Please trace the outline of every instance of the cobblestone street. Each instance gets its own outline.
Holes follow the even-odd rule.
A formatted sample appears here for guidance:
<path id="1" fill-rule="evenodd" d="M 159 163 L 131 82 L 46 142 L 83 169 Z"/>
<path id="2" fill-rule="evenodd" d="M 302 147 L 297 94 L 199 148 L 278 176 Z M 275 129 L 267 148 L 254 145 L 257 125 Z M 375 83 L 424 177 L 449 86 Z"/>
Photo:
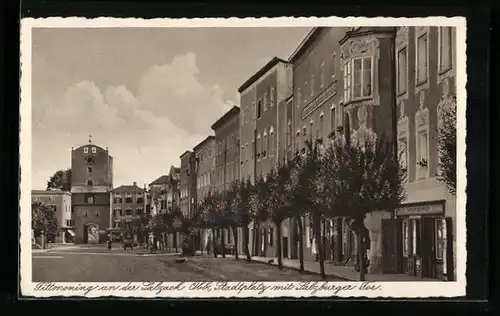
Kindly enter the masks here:
<path id="1" fill-rule="evenodd" d="M 32 256 L 34 282 L 46 281 L 61 282 L 115 282 L 172 281 L 219 281 L 223 280 L 232 281 L 282 281 L 321 280 L 320 276 L 315 274 L 307 273 L 302 274 L 292 269 L 279 270 L 277 267 L 257 262 L 247 262 L 243 258 L 237 261 L 231 258 L 215 258 L 207 256 L 198 256 L 190 258 L 182 258 L 175 254 L 162 253 L 156 254 L 151 254 L 146 250 L 139 249 L 129 250 L 117 249 L 110 251 L 103 246 L 76 247 L 54 249 L 44 252 L 34 252 Z M 334 277 L 329 280 L 336 280 Z"/>

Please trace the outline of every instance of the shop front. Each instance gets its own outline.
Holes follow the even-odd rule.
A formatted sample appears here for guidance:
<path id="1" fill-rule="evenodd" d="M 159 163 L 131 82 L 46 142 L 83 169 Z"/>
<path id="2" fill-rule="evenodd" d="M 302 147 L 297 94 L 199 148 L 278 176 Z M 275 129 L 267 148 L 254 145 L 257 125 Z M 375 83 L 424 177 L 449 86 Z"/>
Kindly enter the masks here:
<path id="1" fill-rule="evenodd" d="M 384 257 L 386 265 L 385 270 L 398 273 L 403 273 L 424 278 L 432 278 L 449 281 L 453 280 L 453 223 L 452 218 L 445 216 L 445 200 L 438 200 L 407 204 L 403 204 L 395 210 L 395 219 L 383 219 L 383 229 L 385 252 Z"/>

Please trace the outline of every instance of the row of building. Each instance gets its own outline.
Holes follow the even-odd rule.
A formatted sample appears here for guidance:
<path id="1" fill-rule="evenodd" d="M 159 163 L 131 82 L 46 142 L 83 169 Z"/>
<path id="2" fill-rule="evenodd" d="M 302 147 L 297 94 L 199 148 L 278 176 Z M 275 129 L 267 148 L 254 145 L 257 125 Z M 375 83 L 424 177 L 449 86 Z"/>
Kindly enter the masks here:
<path id="1" fill-rule="evenodd" d="M 455 279 L 455 199 L 437 179 L 439 172 L 437 142 L 441 110 L 445 107 L 455 105 L 456 79 L 455 29 L 451 27 L 403 27 L 314 27 L 288 59 L 273 58 L 239 87 L 240 105 L 233 107 L 211 125 L 213 133 L 180 156 L 179 168 L 172 166 L 169 172 L 143 188 L 136 185 L 112 188 L 112 159 L 107 150 L 90 143 L 72 150 L 72 199 L 73 225 L 79 242 L 90 242 L 89 236 L 99 227 L 108 227 L 144 212 L 164 211 L 176 203 L 187 218 L 192 215 L 197 205 L 211 190 L 224 191 L 236 180 L 253 180 L 265 174 L 298 151 L 304 150 L 305 140 L 320 137 L 327 139 L 340 134 L 344 137 L 360 138 L 367 134 L 385 135 L 397 145 L 400 161 L 407 169 L 407 201 L 393 213 L 377 212 L 365 219 L 370 233 L 369 272 L 404 273 L 425 277 Z M 356 237 L 344 218 L 323 223 L 328 260 L 347 265 L 354 264 L 356 256 Z M 239 229 L 239 245 L 234 245 L 233 234 L 225 233 L 225 242 L 243 253 L 243 234 L 248 234 L 249 247 L 253 255 L 274 257 L 276 252 L 276 230 L 270 222 L 257 228 L 252 225 Z M 298 258 L 299 252 L 297 223 L 289 219 L 283 223 L 281 240 L 284 258 Z M 314 261 L 316 252 L 310 221 L 306 216 L 303 220 L 305 259 Z M 201 248 L 206 244 L 208 233 L 198 243 Z"/>
<path id="2" fill-rule="evenodd" d="M 455 31 L 454 27 L 404 26 L 400 27 L 314 27 L 288 59 L 273 58 L 239 87 L 240 105 L 232 108 L 212 125 L 213 134 L 181 156 L 181 206 L 186 214 L 192 214 L 193 209 L 210 188 L 222 192 L 236 179 L 253 181 L 257 177 L 265 175 L 280 162 L 290 158 L 295 152 L 305 150 L 305 141 L 320 137 L 326 139 L 338 136 L 361 138 L 368 134 L 385 135 L 396 144 L 400 160 L 409 173 L 406 182 L 407 200 L 394 213 L 378 212 L 366 218 L 366 225 L 370 231 L 370 272 L 405 273 L 424 277 L 454 279 L 455 269 L 456 199 L 439 180 L 438 129 L 443 108 L 456 105 L 456 76 Z M 356 237 L 344 218 L 325 222 L 323 226 L 328 259 L 347 264 L 354 264 L 356 255 Z M 240 231 L 238 250 L 243 253 L 242 234 L 249 234 L 250 249 L 254 255 L 275 256 L 277 237 L 273 224 L 260 225 L 258 232 L 252 225 Z M 283 257 L 297 258 L 299 249 L 296 223 L 289 219 L 282 224 Z M 314 260 L 316 250 L 310 220 L 304 217 L 304 246 L 307 260 Z M 226 233 L 226 244 L 232 244 L 232 234 Z"/>

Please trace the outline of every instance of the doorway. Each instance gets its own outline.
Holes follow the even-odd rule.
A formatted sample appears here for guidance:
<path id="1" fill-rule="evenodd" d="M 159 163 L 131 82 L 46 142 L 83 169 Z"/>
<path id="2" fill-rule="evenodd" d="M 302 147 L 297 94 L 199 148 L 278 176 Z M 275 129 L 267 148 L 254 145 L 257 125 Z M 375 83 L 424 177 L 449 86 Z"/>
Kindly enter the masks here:
<path id="1" fill-rule="evenodd" d="M 85 244 L 98 244 L 99 242 L 99 227 L 97 224 L 93 223 L 89 223 L 84 225 L 84 234 L 83 238 Z"/>
<path id="2" fill-rule="evenodd" d="M 284 258 L 288 258 L 289 256 L 288 252 L 289 244 L 288 245 L 289 238 L 287 237 L 282 237 L 282 257 Z"/>

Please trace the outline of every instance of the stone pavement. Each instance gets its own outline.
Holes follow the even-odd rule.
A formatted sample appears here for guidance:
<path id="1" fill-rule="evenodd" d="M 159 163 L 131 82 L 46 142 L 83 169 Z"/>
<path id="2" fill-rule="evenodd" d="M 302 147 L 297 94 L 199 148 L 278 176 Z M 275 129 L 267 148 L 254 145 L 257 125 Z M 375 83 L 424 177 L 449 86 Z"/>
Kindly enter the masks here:
<path id="1" fill-rule="evenodd" d="M 325 273 L 327 276 L 331 276 L 348 281 L 359 281 L 359 272 L 355 271 L 354 267 L 350 266 L 339 266 L 326 262 L 325 263 Z M 398 282 L 419 281 L 424 281 L 435 282 L 440 280 L 426 278 L 422 278 L 411 276 L 404 274 L 376 274 L 370 273 L 365 275 L 366 281 Z M 315 273 L 319 274 L 320 272 L 319 262 L 304 261 L 304 270 L 310 273 Z M 300 270 L 300 263 L 299 259 L 291 259 L 283 258 L 282 261 L 285 268 Z M 274 266 L 278 265 L 277 257 L 266 257 L 252 256 L 252 260 L 258 262 L 269 264 Z M 246 260 L 246 255 L 240 254 L 240 260 Z M 234 255 L 225 255 L 229 258 L 234 258 Z M 271 259 L 274 262 L 270 263 Z"/>
<path id="2" fill-rule="evenodd" d="M 359 281 L 359 272 L 355 271 L 354 267 L 350 266 L 338 266 L 325 262 L 325 274 L 352 281 Z M 387 281 L 391 282 L 395 281 L 397 282 L 420 281 L 439 281 L 435 279 L 422 278 L 411 276 L 404 274 L 377 274 L 369 273 L 365 275 L 366 281 Z M 304 270 L 315 273 L 320 273 L 319 262 L 304 261 Z M 300 261 L 297 259 L 290 259 L 284 258 L 282 261 L 284 267 L 295 269 L 300 269 Z M 274 261 L 270 264 L 277 266 L 278 262 L 277 257 L 252 257 L 252 260 L 269 264 L 270 259 Z"/>

